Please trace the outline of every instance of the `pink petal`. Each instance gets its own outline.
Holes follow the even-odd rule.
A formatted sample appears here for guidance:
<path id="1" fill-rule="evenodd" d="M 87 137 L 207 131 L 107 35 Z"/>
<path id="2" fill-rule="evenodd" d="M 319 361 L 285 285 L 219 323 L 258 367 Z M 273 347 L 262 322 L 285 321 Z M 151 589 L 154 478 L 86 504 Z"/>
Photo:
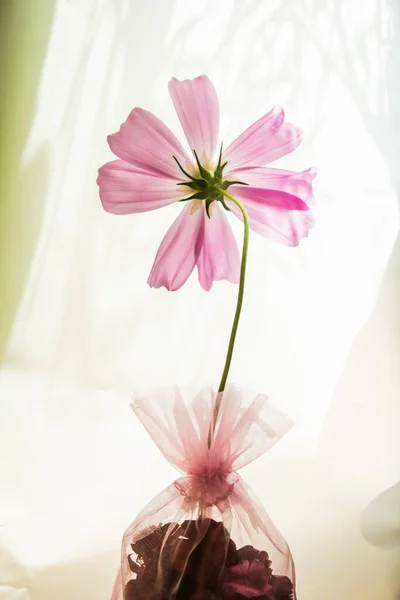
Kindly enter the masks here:
<path id="1" fill-rule="evenodd" d="M 275 207 L 287 210 L 308 210 L 308 207 L 306 203 L 298 197 L 292 194 L 279 190 L 246 186 L 233 185 L 229 190 L 232 195 L 239 197 L 244 200 L 248 200 L 258 205 L 261 210 L 264 206 L 271 207 Z"/>
<path id="2" fill-rule="evenodd" d="M 177 290 L 185 283 L 192 272 L 200 255 L 204 239 L 205 215 L 203 208 L 198 210 L 191 215 L 192 203 L 188 201 L 185 207 L 164 236 L 158 251 L 151 271 L 148 280 L 149 285 L 156 288 L 164 286 L 171 291 Z"/>
<path id="3" fill-rule="evenodd" d="M 165 124 L 153 114 L 140 108 L 134 108 L 118 132 L 108 136 L 108 143 L 113 153 L 118 157 L 132 164 L 153 174 L 159 175 L 181 181 L 183 176 L 173 157 L 174 155 L 183 166 L 188 158 L 185 151 L 175 136 Z"/>
<path id="4" fill-rule="evenodd" d="M 248 166 L 260 166 L 272 162 L 293 151 L 302 142 L 302 131 L 288 123 L 284 123 L 284 110 L 280 107 L 275 107 L 252 125 L 234 141 L 230 145 L 225 151 L 222 158 L 224 162 L 228 161 L 227 169 L 230 170 Z"/>
<path id="5" fill-rule="evenodd" d="M 316 169 L 312 168 L 301 172 L 297 172 L 267 167 L 257 167 L 238 170 L 227 173 L 227 179 L 234 180 L 238 180 L 248 184 L 252 188 L 260 188 L 283 192 L 288 195 L 296 197 L 308 205 L 313 202 L 312 182 L 316 175 Z M 234 196 L 238 191 L 238 186 L 230 187 Z M 293 206 L 291 207 L 300 209 L 300 206 Z"/>
<path id="6" fill-rule="evenodd" d="M 195 150 L 200 160 L 201 160 L 204 153 L 208 161 L 212 161 L 218 137 L 219 119 L 219 109 L 218 98 L 214 87 L 212 83 L 206 75 L 202 75 L 192 80 L 177 81 L 174 77 L 169 83 L 169 91 L 175 107 L 178 116 L 189 144 L 190 148 Z"/>
<path id="7" fill-rule="evenodd" d="M 262 204 L 256 199 L 242 196 L 242 190 L 246 189 L 243 185 L 241 190 L 236 191 L 236 196 L 243 202 L 248 214 L 250 227 L 256 232 L 276 242 L 289 246 L 296 246 L 302 238 L 307 237 L 309 230 L 314 226 L 314 218 L 310 210 L 290 210 L 277 206 L 272 206 L 266 203 Z M 229 207 L 234 214 L 242 220 L 242 214 L 238 207 L 231 201 L 227 201 Z"/>
<path id="8" fill-rule="evenodd" d="M 220 280 L 224 279 L 233 283 L 239 283 L 240 267 L 240 257 L 235 238 L 232 231 L 225 214 L 225 211 L 217 201 L 211 205 L 210 218 L 206 217 L 205 224 L 205 232 L 203 246 L 197 264 L 200 284 L 206 291 L 210 290 L 214 281 Z"/>
<path id="9" fill-rule="evenodd" d="M 185 196 L 185 192 L 181 190 L 174 180 L 162 177 L 140 169 L 122 160 L 115 160 L 100 167 L 97 182 L 100 189 L 100 196 L 103 207 L 106 211 L 116 214 L 126 214 L 150 211 L 167 205 Z"/>

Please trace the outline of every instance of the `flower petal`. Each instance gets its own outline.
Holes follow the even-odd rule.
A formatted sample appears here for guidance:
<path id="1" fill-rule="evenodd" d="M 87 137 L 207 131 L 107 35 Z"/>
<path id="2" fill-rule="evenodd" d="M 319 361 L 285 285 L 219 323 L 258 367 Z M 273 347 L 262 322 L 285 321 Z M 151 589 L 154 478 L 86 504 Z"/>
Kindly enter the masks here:
<path id="1" fill-rule="evenodd" d="M 219 119 L 219 109 L 218 98 L 214 87 L 212 83 L 206 75 L 202 75 L 192 80 L 179 81 L 173 77 L 169 83 L 169 91 L 175 107 L 176 111 L 189 144 L 190 148 L 195 150 L 201 162 L 205 158 L 209 163 L 212 161 L 218 137 Z"/>
<path id="2" fill-rule="evenodd" d="M 250 189 L 243 186 L 236 186 L 241 189 L 235 190 L 235 194 L 243 203 L 246 209 L 248 215 L 250 227 L 256 232 L 274 241 L 287 246 L 296 246 L 302 238 L 307 237 L 309 230 L 314 226 L 314 218 L 310 210 L 290 210 L 277 205 L 274 206 L 267 203 L 263 203 L 259 201 L 259 195 L 252 197 L 244 195 L 242 191 Z M 243 221 L 243 219 L 240 209 L 232 202 L 228 200 L 227 203 L 232 212 Z M 257 188 L 249 188 L 254 190 Z"/>
<path id="3" fill-rule="evenodd" d="M 302 142 L 302 134 L 301 130 L 288 123 L 284 123 L 284 110 L 280 107 L 275 107 L 247 129 L 235 140 L 230 145 L 223 153 L 222 162 L 228 161 L 227 169 L 230 170 L 248 166 L 261 166 L 274 161 L 291 152 Z"/>
<path id="4" fill-rule="evenodd" d="M 165 235 L 161 243 L 148 279 L 149 286 L 157 288 L 164 286 L 171 291 L 177 290 L 185 283 L 192 272 L 200 255 L 204 239 L 205 219 L 205 212 L 202 208 L 191 213 L 192 209 L 192 203 L 188 202 L 185 207 Z"/>
<path id="5" fill-rule="evenodd" d="M 200 284 L 206 291 L 210 290 L 214 281 L 220 280 L 224 279 L 233 283 L 239 283 L 240 267 L 240 257 L 235 238 L 231 228 L 226 217 L 225 212 L 218 202 L 215 202 L 211 205 L 210 218 L 205 220 L 205 234 L 202 249 L 197 264 Z"/>
<path id="6" fill-rule="evenodd" d="M 118 214 L 129 214 L 150 211 L 170 204 L 184 197 L 186 192 L 179 188 L 174 180 L 156 175 L 138 168 L 122 160 L 115 160 L 104 165 L 100 168 L 97 180 L 100 190 L 100 196 L 103 207 L 107 212 Z"/>
<path id="7" fill-rule="evenodd" d="M 306 203 L 298 197 L 284 191 L 265 188 L 261 188 L 255 187 L 234 185 L 230 188 L 230 192 L 235 196 L 239 197 L 244 200 L 248 200 L 257 205 L 259 209 L 263 210 L 263 207 L 275 207 L 287 210 L 308 210 L 308 207 Z"/>
<path id="8" fill-rule="evenodd" d="M 297 172 L 267 167 L 258 167 L 236 170 L 227 174 L 229 180 L 238 180 L 248 184 L 252 188 L 261 188 L 283 192 L 289 195 L 297 197 L 308 205 L 313 203 L 313 199 L 312 182 L 316 175 L 316 168 L 311 168 L 302 172 Z M 238 193 L 238 185 L 231 188 L 233 194 Z"/>
<path id="9" fill-rule="evenodd" d="M 153 174 L 159 175 L 181 181 L 183 176 L 173 157 L 177 158 L 181 164 L 185 164 L 188 158 L 183 148 L 175 136 L 165 124 L 152 113 L 140 108 L 134 108 L 118 132 L 108 136 L 108 143 L 113 153 L 118 157 L 132 164 Z"/>

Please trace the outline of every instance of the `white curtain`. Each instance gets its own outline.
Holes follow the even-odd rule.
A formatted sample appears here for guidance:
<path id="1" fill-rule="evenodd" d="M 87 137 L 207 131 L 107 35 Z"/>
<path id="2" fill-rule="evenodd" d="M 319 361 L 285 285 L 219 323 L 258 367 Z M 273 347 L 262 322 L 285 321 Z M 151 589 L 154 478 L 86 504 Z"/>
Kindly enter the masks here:
<path id="1" fill-rule="evenodd" d="M 150 289 L 145 282 L 159 243 L 178 210 L 173 206 L 148 214 L 117 217 L 102 212 L 95 181 L 97 168 L 112 157 L 105 140 L 137 105 L 154 112 L 182 137 L 167 91 L 168 80 L 208 73 L 220 96 L 221 138 L 227 143 L 275 104 L 283 104 L 288 119 L 306 131 L 305 143 L 281 163 L 286 167 L 299 170 L 316 164 L 319 173 L 315 185 L 317 223 L 310 237 L 295 249 L 280 247 L 252 234 L 244 309 L 229 380 L 268 393 L 273 401 L 296 419 L 296 427 L 268 458 L 260 459 L 244 473 L 291 546 L 298 570 L 299 600 L 395 599 L 395 553 L 384 553 L 364 540 L 358 523 L 365 504 L 398 479 L 400 448 L 397 432 L 400 418 L 396 397 L 400 389 L 398 312 L 392 299 L 398 297 L 398 260 L 389 261 L 398 232 L 399 78 L 400 7 L 396 0 L 58 0 L 37 96 L 34 120 L 22 158 L 21 173 L 30 173 L 32 191 L 44 202 L 43 220 L 21 303 L 11 332 L 1 380 L 1 457 L 5 490 L 1 507 L 0 556 L 2 560 L 0 599 L 61 600 L 108 600 L 119 557 L 119 542 L 123 531 L 146 502 L 175 477 L 127 407 L 133 391 L 173 383 L 216 384 L 222 369 L 236 297 L 236 287 L 218 282 L 208 294 L 201 290 L 194 276 L 178 293 Z M 241 239 L 240 223 L 235 224 L 235 234 Z"/>

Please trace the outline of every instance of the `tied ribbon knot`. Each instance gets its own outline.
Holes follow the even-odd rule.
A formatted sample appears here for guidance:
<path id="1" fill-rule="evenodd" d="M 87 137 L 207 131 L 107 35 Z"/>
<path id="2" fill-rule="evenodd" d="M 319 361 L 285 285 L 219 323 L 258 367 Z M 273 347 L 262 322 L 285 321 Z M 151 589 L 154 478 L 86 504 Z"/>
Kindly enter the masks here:
<path id="1" fill-rule="evenodd" d="M 196 474 L 185 476 L 174 482 L 176 487 L 185 499 L 186 502 L 192 505 L 197 505 L 201 507 L 208 507 L 219 504 L 228 498 L 232 494 L 235 485 L 240 479 L 239 475 L 233 471 L 227 474 Z"/>

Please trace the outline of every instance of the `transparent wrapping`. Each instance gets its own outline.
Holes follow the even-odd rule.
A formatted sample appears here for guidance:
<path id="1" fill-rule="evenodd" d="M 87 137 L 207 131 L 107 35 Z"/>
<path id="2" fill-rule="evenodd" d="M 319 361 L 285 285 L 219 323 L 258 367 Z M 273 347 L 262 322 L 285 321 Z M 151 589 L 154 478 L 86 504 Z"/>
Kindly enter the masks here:
<path id="1" fill-rule="evenodd" d="M 156 497 L 139 515 L 123 535 L 121 564 L 111 600 L 239 600 L 249 598 L 261 600 L 295 600 L 295 570 L 289 547 L 262 506 L 237 471 L 271 448 L 291 427 L 291 421 L 270 404 L 266 396 L 229 386 L 224 390 L 215 434 L 209 439 L 211 417 L 217 394 L 210 388 L 205 388 L 193 397 L 188 390 L 176 388 L 160 390 L 144 397 L 137 397 L 132 404 L 133 409 L 167 460 L 184 474 Z"/>

